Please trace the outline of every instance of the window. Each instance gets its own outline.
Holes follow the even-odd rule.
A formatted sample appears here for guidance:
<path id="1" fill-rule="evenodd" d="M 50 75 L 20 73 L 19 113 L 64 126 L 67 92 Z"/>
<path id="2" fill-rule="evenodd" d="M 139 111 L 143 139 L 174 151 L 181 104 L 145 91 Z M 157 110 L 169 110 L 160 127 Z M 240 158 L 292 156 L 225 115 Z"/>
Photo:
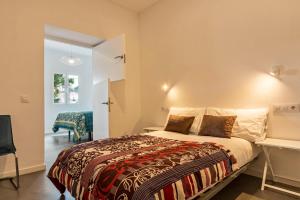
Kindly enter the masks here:
<path id="1" fill-rule="evenodd" d="M 54 103 L 60 104 L 64 104 L 66 99 L 65 96 L 66 98 L 65 82 L 65 78 L 64 74 L 54 74 Z"/>
<path id="2" fill-rule="evenodd" d="M 78 103 L 79 97 L 78 88 L 79 90 L 79 83 L 78 76 L 74 75 L 68 75 L 68 100 L 70 104 L 73 104 Z"/>
<path id="3" fill-rule="evenodd" d="M 70 104 L 74 104 L 78 103 L 79 99 L 79 77 L 76 75 L 56 74 L 54 74 L 54 85 L 53 96 L 53 100 L 55 104 L 64 104 L 68 103 Z"/>

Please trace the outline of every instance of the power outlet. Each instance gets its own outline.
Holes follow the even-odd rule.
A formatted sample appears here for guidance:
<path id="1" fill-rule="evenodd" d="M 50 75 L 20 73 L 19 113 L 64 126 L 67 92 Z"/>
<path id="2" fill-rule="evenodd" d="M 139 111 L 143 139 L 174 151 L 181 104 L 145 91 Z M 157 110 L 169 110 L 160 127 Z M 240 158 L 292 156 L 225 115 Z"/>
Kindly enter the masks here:
<path id="1" fill-rule="evenodd" d="M 296 113 L 300 112 L 300 104 L 276 104 L 278 105 L 273 105 L 273 112 L 276 113 Z"/>

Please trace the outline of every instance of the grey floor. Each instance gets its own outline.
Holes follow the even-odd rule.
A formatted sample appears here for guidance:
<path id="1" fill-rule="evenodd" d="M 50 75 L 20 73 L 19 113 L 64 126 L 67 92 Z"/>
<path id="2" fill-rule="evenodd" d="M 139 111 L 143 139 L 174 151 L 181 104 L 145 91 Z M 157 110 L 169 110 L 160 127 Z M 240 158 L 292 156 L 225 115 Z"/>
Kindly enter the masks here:
<path id="1" fill-rule="evenodd" d="M 44 172 L 40 172 L 27 175 L 21 176 L 20 182 L 21 186 L 19 190 L 15 191 L 8 180 L 0 180 L 0 200 L 59 200 L 57 199 L 74 200 L 67 192 L 62 198 L 60 194 L 47 178 L 46 175 L 51 165 L 60 151 L 66 147 L 72 145 L 72 143 L 68 142 L 67 136 L 63 137 L 58 137 L 46 136 L 45 140 L 46 164 L 48 169 Z M 298 198 L 270 190 L 260 191 L 260 184 L 261 180 L 255 177 L 250 176 L 246 175 L 241 175 L 234 181 L 213 198 L 213 200 L 295 200 L 300 198 Z"/>

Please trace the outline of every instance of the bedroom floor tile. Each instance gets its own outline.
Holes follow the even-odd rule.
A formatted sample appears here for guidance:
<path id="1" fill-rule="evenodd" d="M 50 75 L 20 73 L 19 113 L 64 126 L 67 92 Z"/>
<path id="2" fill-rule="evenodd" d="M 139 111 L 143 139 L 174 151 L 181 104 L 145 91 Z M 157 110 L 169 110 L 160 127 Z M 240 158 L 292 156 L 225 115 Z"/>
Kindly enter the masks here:
<path id="1" fill-rule="evenodd" d="M 46 160 L 47 170 L 43 172 L 39 172 L 22 176 L 20 178 L 20 188 L 18 191 L 14 190 L 14 189 L 8 180 L 0 180 L 0 200 L 75 200 L 67 192 L 64 197 L 60 197 L 60 194 L 48 179 L 46 176 L 49 168 L 56 158 L 56 157 L 61 150 L 67 146 L 74 145 L 68 141 L 67 137 L 54 137 L 48 135 L 45 139 L 45 144 Z M 261 179 L 243 174 L 230 184 L 213 198 L 212 200 L 295 200 L 300 199 L 292 196 L 291 196 L 278 192 L 273 191 L 268 189 L 264 191 L 260 191 Z"/>
<path id="2" fill-rule="evenodd" d="M 261 179 L 256 177 L 251 176 L 244 174 L 243 174 L 237 178 L 221 191 L 214 197 L 213 196 L 212 200 L 298 200 L 300 199 L 295 196 L 289 195 L 288 194 L 277 191 L 272 190 L 270 189 L 266 189 L 263 191 L 260 190 L 261 183 Z M 295 190 L 299 192 L 300 192 L 300 188 L 294 188 L 289 186 L 285 186 L 286 188 Z"/>

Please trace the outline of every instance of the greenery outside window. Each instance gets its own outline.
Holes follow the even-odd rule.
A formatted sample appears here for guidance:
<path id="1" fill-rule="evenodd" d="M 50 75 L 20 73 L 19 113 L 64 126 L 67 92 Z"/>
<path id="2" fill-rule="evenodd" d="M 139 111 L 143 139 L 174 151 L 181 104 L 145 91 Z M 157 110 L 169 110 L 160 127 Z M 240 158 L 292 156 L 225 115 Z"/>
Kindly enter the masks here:
<path id="1" fill-rule="evenodd" d="M 53 98 L 53 102 L 56 104 L 67 104 L 65 103 L 71 104 L 75 104 L 79 102 L 79 77 L 76 75 L 56 74 L 54 74 L 54 81 Z"/>
<path id="2" fill-rule="evenodd" d="M 79 85 L 79 80 L 77 75 L 68 75 L 68 101 L 70 104 L 74 104 L 78 103 L 79 97 L 79 91 L 78 93 Z"/>

